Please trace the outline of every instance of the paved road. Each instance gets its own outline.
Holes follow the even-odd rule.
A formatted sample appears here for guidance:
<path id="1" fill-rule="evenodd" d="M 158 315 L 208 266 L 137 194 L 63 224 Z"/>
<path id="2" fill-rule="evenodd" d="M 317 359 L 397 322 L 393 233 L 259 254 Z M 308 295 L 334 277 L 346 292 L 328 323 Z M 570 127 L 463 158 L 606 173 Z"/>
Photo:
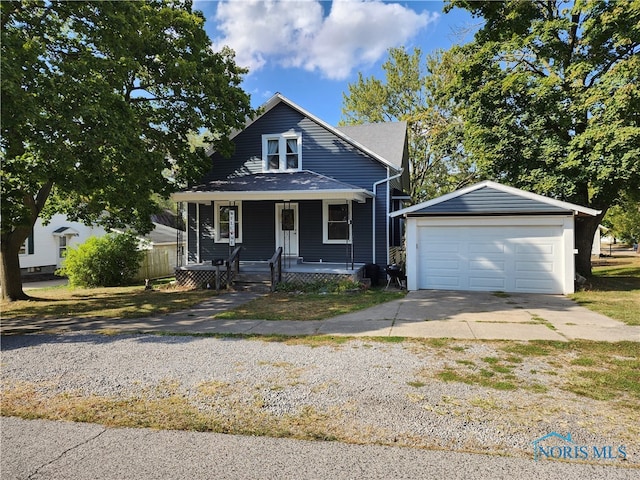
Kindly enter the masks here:
<path id="1" fill-rule="evenodd" d="M 529 478 L 562 479 L 638 479 L 639 470 L 600 465 L 566 463 L 528 459 L 378 446 L 351 445 L 334 442 L 314 442 L 262 437 L 249 437 L 193 432 L 157 431 L 145 429 L 106 429 L 98 425 L 36 420 L 31 421 L 2 417 L 0 421 L 2 442 L 1 475 L 3 480 L 24 479 L 36 480 L 164 479 L 286 479 L 309 480 L 442 478 L 471 480 Z"/>

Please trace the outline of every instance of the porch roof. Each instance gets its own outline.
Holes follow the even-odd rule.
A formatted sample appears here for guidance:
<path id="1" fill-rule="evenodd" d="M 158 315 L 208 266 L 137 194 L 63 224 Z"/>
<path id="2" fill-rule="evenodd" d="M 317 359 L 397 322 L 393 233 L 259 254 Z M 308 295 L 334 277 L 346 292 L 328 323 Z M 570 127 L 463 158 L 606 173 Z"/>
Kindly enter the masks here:
<path id="1" fill-rule="evenodd" d="M 362 203 L 368 198 L 374 197 L 373 193 L 363 188 L 342 182 L 326 176 L 310 171 L 300 171 L 298 172 L 270 173 L 252 174 L 225 180 L 211 181 L 194 186 L 189 190 L 173 194 L 172 198 L 176 201 L 187 201 L 236 200 L 280 200 L 333 199 L 354 200 Z"/>

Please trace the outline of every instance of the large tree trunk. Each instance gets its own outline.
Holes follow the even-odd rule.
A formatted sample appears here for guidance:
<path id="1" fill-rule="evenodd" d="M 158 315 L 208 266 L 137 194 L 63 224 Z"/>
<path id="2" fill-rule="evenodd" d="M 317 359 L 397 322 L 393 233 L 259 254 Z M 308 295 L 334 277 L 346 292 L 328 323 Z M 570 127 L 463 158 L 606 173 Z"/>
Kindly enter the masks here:
<path id="1" fill-rule="evenodd" d="M 575 271 L 581 275 L 587 277 L 592 275 L 591 255 L 594 237 L 600 223 L 607 210 L 603 210 L 602 213 L 594 217 L 590 216 L 580 217 L 575 217 L 575 246 L 578 252 L 575 258 Z"/>
<path id="2" fill-rule="evenodd" d="M 0 288 L 2 300 L 7 300 L 12 301 L 29 299 L 30 297 L 24 293 L 22 286 L 22 282 L 19 258 L 19 251 L 21 246 L 29 235 L 30 229 L 24 229 L 20 228 L 10 234 L 2 236 L 2 243 L 0 246 Z"/>
<path id="3" fill-rule="evenodd" d="M 0 298 L 3 300 L 16 301 L 31 298 L 23 292 L 19 258 L 19 252 L 21 247 L 31 233 L 32 229 L 48 198 L 53 187 L 53 182 L 49 181 L 42 185 L 36 194 L 35 198 L 28 194 L 24 196 L 24 204 L 29 210 L 31 214 L 24 222 L 15 226 L 11 229 L 7 228 L 7 233 L 3 232 L 0 239 Z"/>

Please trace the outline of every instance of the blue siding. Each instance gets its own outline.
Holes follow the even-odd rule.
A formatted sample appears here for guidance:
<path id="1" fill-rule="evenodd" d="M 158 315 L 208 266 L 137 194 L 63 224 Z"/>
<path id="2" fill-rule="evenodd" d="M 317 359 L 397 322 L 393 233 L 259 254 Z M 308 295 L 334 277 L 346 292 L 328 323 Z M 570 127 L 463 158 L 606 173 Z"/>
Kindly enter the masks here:
<path id="1" fill-rule="evenodd" d="M 242 244 L 241 260 L 267 261 L 273 255 L 275 248 L 275 201 L 258 201 L 254 202 L 244 201 L 242 205 Z M 321 200 L 306 200 L 297 202 L 299 207 L 299 254 L 305 261 L 316 262 L 321 259 L 325 262 L 346 262 L 350 260 L 351 246 L 344 244 L 323 244 L 323 220 Z M 372 259 L 372 200 L 365 203 L 352 203 L 354 262 L 359 263 L 370 263 Z M 211 204 L 200 204 L 200 257 L 199 261 L 208 262 L 216 258 L 227 258 L 231 250 L 227 243 L 214 243 L 213 209 Z M 195 239 L 195 204 L 189 204 L 189 263 L 197 263 Z M 379 233 L 376 242 L 379 246 L 378 263 L 382 265 L 386 262 L 386 238 L 384 234 L 386 223 L 383 212 L 378 215 L 382 228 L 378 228 Z"/>
<path id="2" fill-rule="evenodd" d="M 205 177 L 204 181 L 221 180 L 262 172 L 262 134 L 277 134 L 294 131 L 302 134 L 302 168 L 372 191 L 373 183 L 387 177 L 387 168 L 363 154 L 324 128 L 284 104 L 279 104 L 244 131 L 234 138 L 236 149 L 231 158 L 227 159 L 216 153 L 212 157 L 213 170 Z"/>
<path id="3" fill-rule="evenodd" d="M 440 203 L 412 212 L 411 215 L 422 214 L 519 214 L 523 213 L 540 214 L 566 214 L 571 212 L 565 209 L 552 205 L 498 190 L 488 187 L 483 187 L 473 191 Z"/>
<path id="4" fill-rule="evenodd" d="M 197 257 L 197 242 L 196 217 L 196 211 L 197 205 L 190 202 L 187 206 L 187 237 L 188 263 L 196 263 L 200 260 Z"/>
<path id="5" fill-rule="evenodd" d="M 200 224 L 199 222 L 200 239 L 199 237 L 200 245 L 200 257 L 201 261 L 207 261 L 215 258 L 214 253 L 215 247 L 213 233 L 214 233 L 213 220 L 213 209 L 211 204 L 199 204 L 199 216 Z"/>
<path id="6" fill-rule="evenodd" d="M 234 138 L 235 152 L 229 159 L 216 153 L 211 156 L 213 168 L 202 181 L 224 180 L 262 172 L 262 134 L 279 134 L 292 131 L 302 134 L 302 169 L 312 171 L 367 190 L 372 191 L 374 183 L 386 178 L 389 174 L 387 167 L 372 159 L 318 124 L 281 102 Z M 359 263 L 370 263 L 373 257 L 372 220 L 372 201 L 376 202 L 376 263 L 385 265 L 387 258 L 387 184 L 378 185 L 375 199 L 370 199 L 364 204 L 352 203 L 354 260 Z M 243 249 L 241 258 L 248 260 L 268 260 L 275 250 L 275 202 L 245 202 L 242 207 Z M 322 243 L 322 201 L 299 201 L 299 254 L 307 261 L 320 261 L 341 262 L 351 255 L 345 245 L 326 245 Z M 213 209 L 208 205 L 200 210 L 201 217 L 200 260 L 204 261 L 227 256 L 229 249 L 227 244 L 214 244 L 213 239 Z M 194 261 L 193 251 L 196 244 L 189 240 L 189 261 Z M 398 188 L 403 187 L 399 179 L 393 184 Z M 194 218 L 190 215 L 190 233 Z"/>

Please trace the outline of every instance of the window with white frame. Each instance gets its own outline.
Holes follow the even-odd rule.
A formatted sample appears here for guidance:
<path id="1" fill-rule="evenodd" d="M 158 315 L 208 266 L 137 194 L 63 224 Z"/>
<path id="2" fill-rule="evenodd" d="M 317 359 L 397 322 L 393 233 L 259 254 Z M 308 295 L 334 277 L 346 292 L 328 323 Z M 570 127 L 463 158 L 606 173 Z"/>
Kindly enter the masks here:
<path id="1" fill-rule="evenodd" d="M 68 244 L 68 239 L 66 235 L 60 235 L 59 238 L 59 258 L 64 258 L 65 254 Z"/>
<path id="2" fill-rule="evenodd" d="M 351 202 L 343 201 L 337 201 L 325 200 L 323 203 L 323 243 L 351 243 Z"/>
<path id="3" fill-rule="evenodd" d="M 235 240 L 238 244 L 242 242 L 242 231 L 241 227 L 242 223 L 242 204 L 240 201 L 231 203 L 216 201 L 214 204 L 215 241 L 217 243 L 229 243 L 230 227 L 230 217 L 229 212 L 234 211 L 235 220 L 234 224 L 235 228 Z"/>
<path id="4" fill-rule="evenodd" d="M 292 171 L 297 171 L 301 170 L 302 159 L 301 156 L 301 143 L 302 139 L 301 135 L 294 133 L 286 133 L 288 134 L 270 135 L 262 135 L 263 165 L 263 172 Z"/>

